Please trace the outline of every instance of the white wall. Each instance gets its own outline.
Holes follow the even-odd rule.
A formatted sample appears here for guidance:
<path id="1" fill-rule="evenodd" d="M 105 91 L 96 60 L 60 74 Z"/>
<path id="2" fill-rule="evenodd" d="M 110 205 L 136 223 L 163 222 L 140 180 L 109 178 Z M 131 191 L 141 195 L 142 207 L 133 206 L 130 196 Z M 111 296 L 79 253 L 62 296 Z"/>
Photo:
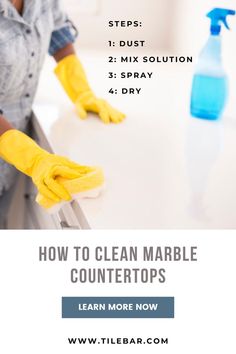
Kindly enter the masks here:
<path id="1" fill-rule="evenodd" d="M 167 20 L 169 16 L 168 12 L 171 4 L 175 6 L 175 0 L 64 0 L 64 5 L 72 18 L 79 29 L 80 33 L 79 45 L 82 47 L 105 49 L 108 40 L 133 39 L 140 40 L 144 39 L 148 41 L 148 48 L 169 48 L 170 40 L 170 31 L 168 30 L 169 24 Z M 109 20 L 128 20 L 138 20 L 143 21 L 143 26 L 142 30 L 136 29 L 131 30 L 123 29 L 117 30 L 108 28 L 107 24 Z M 171 12 L 170 16 L 175 15 Z"/>
<path id="2" fill-rule="evenodd" d="M 176 25 L 175 23 L 176 30 L 173 31 L 172 44 L 178 51 L 191 52 L 195 55 L 204 44 L 209 34 L 210 22 L 206 15 L 210 10 L 216 7 L 236 9 L 236 0 L 199 0 L 195 1 L 185 0 L 175 0 L 178 8 L 175 15 Z M 228 46 L 232 52 L 232 50 L 236 41 L 236 17 L 229 16 L 228 21 L 232 29 L 229 33 L 225 28 L 221 30 L 224 37 L 224 43 L 226 47 Z"/>
<path id="3" fill-rule="evenodd" d="M 100 50 L 107 49 L 107 40 L 132 39 L 147 39 L 149 49 L 168 50 L 173 53 L 187 54 L 197 56 L 201 48 L 204 44 L 209 34 L 210 21 L 206 17 L 206 13 L 210 11 L 213 7 L 223 7 L 236 9 L 236 0 L 130 0 L 64 0 L 64 5 L 71 18 L 73 19 L 80 32 L 80 36 L 78 41 L 78 45 L 83 48 L 94 48 Z M 228 31 L 224 28 L 222 32 L 224 38 L 224 51 L 227 61 L 236 62 L 236 16 L 228 19 L 233 31 Z M 144 25 L 141 31 L 137 29 L 130 30 L 124 29 L 117 30 L 108 28 L 107 24 L 109 20 L 142 20 Z"/>

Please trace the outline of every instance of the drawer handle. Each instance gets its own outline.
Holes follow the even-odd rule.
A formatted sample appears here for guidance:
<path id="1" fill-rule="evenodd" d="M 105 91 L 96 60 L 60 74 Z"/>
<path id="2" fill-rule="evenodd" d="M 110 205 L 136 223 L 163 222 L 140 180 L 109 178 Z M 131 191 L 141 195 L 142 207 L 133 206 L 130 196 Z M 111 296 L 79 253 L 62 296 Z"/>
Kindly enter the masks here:
<path id="1" fill-rule="evenodd" d="M 74 226 L 70 225 L 65 221 L 61 221 L 60 224 L 63 230 L 74 230 L 81 229 L 77 226 Z"/>

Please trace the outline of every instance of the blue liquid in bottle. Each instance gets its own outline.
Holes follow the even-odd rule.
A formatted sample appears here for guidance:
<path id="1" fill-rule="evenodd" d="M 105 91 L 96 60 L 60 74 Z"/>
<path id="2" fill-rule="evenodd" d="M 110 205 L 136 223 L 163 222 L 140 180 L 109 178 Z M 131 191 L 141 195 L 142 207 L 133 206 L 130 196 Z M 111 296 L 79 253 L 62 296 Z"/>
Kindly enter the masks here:
<path id="1" fill-rule="evenodd" d="M 191 112 L 192 116 L 199 118 L 213 120 L 219 119 L 225 108 L 228 96 L 228 80 L 226 76 L 218 77 L 205 76 L 201 74 L 196 74 L 194 77 L 193 82 L 191 102 Z"/>

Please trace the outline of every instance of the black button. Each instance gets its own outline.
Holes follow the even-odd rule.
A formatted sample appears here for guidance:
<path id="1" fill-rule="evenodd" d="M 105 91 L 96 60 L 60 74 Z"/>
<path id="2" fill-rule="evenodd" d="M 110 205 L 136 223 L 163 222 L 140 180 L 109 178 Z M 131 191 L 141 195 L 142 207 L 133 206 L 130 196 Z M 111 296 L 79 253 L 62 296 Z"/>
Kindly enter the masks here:
<path id="1" fill-rule="evenodd" d="M 34 57 L 35 55 L 34 51 L 33 53 L 32 51 L 31 56 Z"/>
<path id="2" fill-rule="evenodd" d="M 26 32 L 27 34 L 31 34 L 31 30 L 29 29 L 27 29 Z"/>
<path id="3" fill-rule="evenodd" d="M 33 76 L 33 74 L 29 74 L 29 76 L 27 77 L 32 78 Z"/>
<path id="4" fill-rule="evenodd" d="M 26 98 L 30 97 L 30 95 L 28 92 L 26 95 L 25 93 L 25 97 L 28 97 Z"/>
<path id="5" fill-rule="evenodd" d="M 3 113 L 3 112 L 0 108 L 0 115 L 4 114 Z"/>

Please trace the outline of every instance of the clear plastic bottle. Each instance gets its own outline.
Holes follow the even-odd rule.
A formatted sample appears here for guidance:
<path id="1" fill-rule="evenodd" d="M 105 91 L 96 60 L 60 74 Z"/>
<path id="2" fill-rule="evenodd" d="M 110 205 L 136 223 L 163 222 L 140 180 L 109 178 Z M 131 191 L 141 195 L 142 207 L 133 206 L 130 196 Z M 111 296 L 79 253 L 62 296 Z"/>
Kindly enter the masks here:
<path id="1" fill-rule="evenodd" d="M 207 42 L 200 55 L 193 80 L 191 99 L 191 115 L 198 118 L 213 120 L 220 118 L 226 105 L 229 91 L 228 79 L 223 67 L 221 54 L 222 50 L 220 31 L 221 31 L 221 26 L 220 22 L 222 21 L 228 30 L 229 28 L 225 18 L 229 15 L 234 15 L 236 11 L 216 8 L 207 15 L 211 20 L 211 34 Z"/>

